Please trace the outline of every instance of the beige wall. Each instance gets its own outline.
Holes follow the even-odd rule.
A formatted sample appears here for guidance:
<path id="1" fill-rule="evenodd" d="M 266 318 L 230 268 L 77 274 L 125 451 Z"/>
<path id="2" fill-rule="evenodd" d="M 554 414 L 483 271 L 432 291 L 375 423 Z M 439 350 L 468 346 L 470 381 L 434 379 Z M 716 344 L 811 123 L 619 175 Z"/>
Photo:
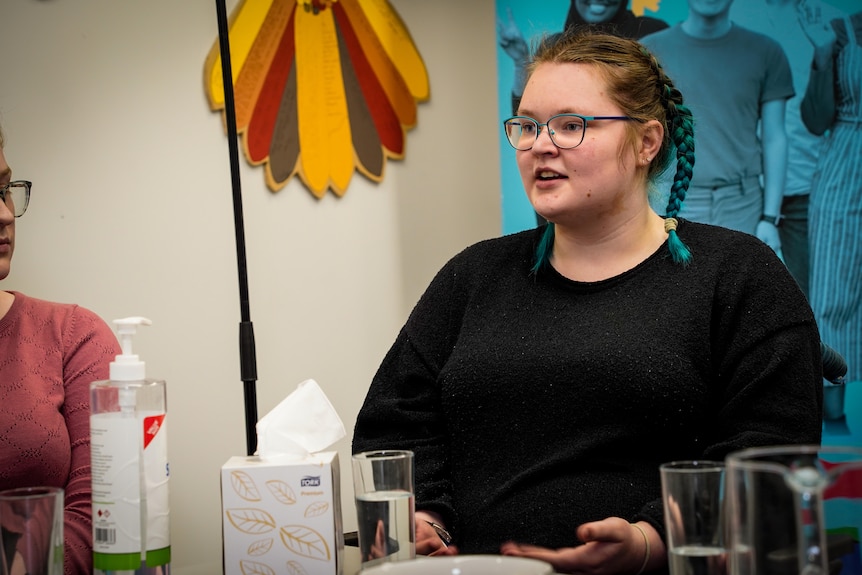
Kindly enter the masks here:
<path id="1" fill-rule="evenodd" d="M 230 456 L 245 454 L 242 384 L 239 378 L 237 334 L 240 317 L 228 151 L 220 116 L 209 111 L 203 88 L 203 62 L 217 35 L 215 3 L 202 0 L 4 0 L 0 9 L 0 119 L 6 134 L 6 154 L 16 177 L 34 181 L 31 208 L 17 226 L 18 243 L 12 272 L 0 287 L 24 291 L 33 296 L 85 305 L 107 319 L 143 314 L 154 322 L 137 337 L 136 350 L 147 362 L 149 376 L 167 379 L 169 396 L 173 565 L 181 573 L 221 563 L 219 468 Z M 318 201 L 295 180 L 275 195 L 265 188 L 262 169 L 241 165 L 252 317 L 257 345 L 259 415 L 265 413 L 306 378 L 317 379 L 343 418 L 349 435 L 336 445 L 342 460 L 346 528 L 356 528 L 349 471 L 350 432 L 372 375 L 417 298 L 442 263 L 467 244 L 500 233 L 499 185 L 493 0 L 391 0 L 413 34 L 430 74 L 432 100 L 419 106 L 419 126 L 408 134 L 406 160 L 388 163 L 383 183 L 375 186 L 357 173 L 343 199 L 330 194 Z"/>

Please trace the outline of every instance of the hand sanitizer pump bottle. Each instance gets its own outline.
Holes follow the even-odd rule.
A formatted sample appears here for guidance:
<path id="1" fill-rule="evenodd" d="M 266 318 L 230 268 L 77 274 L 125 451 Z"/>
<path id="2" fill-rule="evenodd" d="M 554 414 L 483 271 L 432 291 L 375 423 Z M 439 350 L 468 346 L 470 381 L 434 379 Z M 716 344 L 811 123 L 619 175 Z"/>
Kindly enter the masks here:
<path id="1" fill-rule="evenodd" d="M 90 387 L 91 419 L 92 512 L 94 575 L 169 575 L 171 554 L 169 536 L 169 467 L 167 453 L 166 382 L 145 378 L 145 363 L 132 353 L 132 339 L 140 325 L 151 325 L 150 320 L 140 317 L 131 317 L 115 321 L 122 351 L 109 366 L 110 380 L 93 382 Z"/>

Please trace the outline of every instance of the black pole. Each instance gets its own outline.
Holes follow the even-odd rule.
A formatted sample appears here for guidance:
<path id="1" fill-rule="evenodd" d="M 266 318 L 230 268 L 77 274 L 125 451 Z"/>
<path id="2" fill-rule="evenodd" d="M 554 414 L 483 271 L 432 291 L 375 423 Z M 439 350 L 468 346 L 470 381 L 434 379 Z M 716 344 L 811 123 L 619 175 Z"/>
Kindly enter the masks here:
<path id="1" fill-rule="evenodd" d="M 256 384 L 257 378 L 255 345 L 253 328 L 250 316 L 242 202 L 239 168 L 236 119 L 230 55 L 228 23 L 224 0 L 216 0 L 220 51 L 225 100 L 225 115 L 229 148 L 232 184 L 241 316 L 239 337 L 241 378 L 244 384 L 245 415 L 247 454 L 251 455 L 255 452 L 257 415 Z"/>

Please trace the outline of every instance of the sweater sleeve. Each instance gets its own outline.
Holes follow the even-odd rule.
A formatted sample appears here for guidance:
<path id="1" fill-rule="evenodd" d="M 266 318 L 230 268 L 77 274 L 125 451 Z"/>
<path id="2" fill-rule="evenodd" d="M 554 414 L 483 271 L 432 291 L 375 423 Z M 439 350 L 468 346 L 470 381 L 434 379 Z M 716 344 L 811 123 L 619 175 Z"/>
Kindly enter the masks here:
<path id="1" fill-rule="evenodd" d="M 70 575 L 92 572 L 91 481 L 89 411 L 89 384 L 94 381 L 108 379 L 108 365 L 121 350 L 111 329 L 96 314 L 77 306 L 67 319 L 63 335 L 64 339 L 63 376 L 65 395 L 63 413 L 69 434 L 71 450 L 71 462 L 69 475 L 65 490 L 64 536 L 65 547 L 65 574 Z"/>
<path id="2" fill-rule="evenodd" d="M 711 325 L 712 355 L 709 359 L 712 377 L 710 403 L 716 406 L 711 417 L 703 423 L 708 434 L 699 440 L 698 459 L 723 461 L 729 453 L 748 448 L 775 445 L 820 444 L 822 428 L 822 366 L 819 331 L 808 303 L 784 265 L 766 245 L 757 241 L 747 240 L 739 246 L 726 246 L 728 261 L 724 262 L 722 278 L 715 290 Z M 634 520 L 645 519 L 665 538 L 662 501 L 658 499 L 646 503 Z"/>
<path id="3" fill-rule="evenodd" d="M 717 384 L 714 391 L 716 404 L 722 407 L 717 411 L 714 429 L 716 435 L 704 450 L 704 457 L 722 460 L 729 452 L 748 447 L 785 444 L 816 444 L 820 442 L 822 429 L 822 364 L 819 333 L 810 307 L 786 268 L 767 246 L 757 243 L 752 246 L 752 257 L 729 273 L 719 288 L 714 330 L 716 354 L 713 361 Z"/>
<path id="4" fill-rule="evenodd" d="M 419 301 L 377 371 L 357 419 L 352 448 L 354 453 L 376 449 L 410 449 L 414 452 L 416 508 L 440 514 L 446 524 L 452 526 L 454 511 L 451 501 L 451 479 L 447 471 L 450 439 L 446 435 L 446 427 L 442 415 L 438 376 L 452 348 L 459 319 L 453 290 L 456 274 L 450 261 L 437 275 Z"/>

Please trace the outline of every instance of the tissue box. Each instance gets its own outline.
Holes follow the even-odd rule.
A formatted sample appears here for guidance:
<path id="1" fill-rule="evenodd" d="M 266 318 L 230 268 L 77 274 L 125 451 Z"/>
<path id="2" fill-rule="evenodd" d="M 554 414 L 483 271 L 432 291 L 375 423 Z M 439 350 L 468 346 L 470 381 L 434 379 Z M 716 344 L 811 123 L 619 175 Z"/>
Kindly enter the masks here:
<path id="1" fill-rule="evenodd" d="M 341 507 L 338 452 L 320 452 L 301 458 L 262 459 L 256 456 L 234 456 L 222 467 L 221 480 L 224 575 L 245 575 L 251 573 L 284 573 L 312 575 L 343 575 L 344 540 Z"/>

